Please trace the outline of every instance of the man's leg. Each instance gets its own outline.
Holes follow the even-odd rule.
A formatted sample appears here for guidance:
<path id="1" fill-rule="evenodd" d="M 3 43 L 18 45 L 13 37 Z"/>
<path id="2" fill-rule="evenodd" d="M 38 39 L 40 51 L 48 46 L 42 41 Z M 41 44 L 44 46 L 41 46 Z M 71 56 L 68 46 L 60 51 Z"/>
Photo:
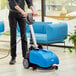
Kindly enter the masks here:
<path id="1" fill-rule="evenodd" d="M 9 16 L 9 20 L 10 30 L 10 47 L 11 55 L 11 59 L 10 64 L 14 64 L 15 63 L 16 51 L 16 28 L 17 20 L 15 18 L 15 14 L 14 14 L 10 12 Z"/>
<path id="2" fill-rule="evenodd" d="M 26 33 L 26 24 L 24 19 L 22 18 L 19 20 L 18 21 L 20 29 L 21 33 L 20 31 L 21 35 L 22 47 L 22 54 L 25 59 L 26 57 L 27 46 L 27 42 Z"/>

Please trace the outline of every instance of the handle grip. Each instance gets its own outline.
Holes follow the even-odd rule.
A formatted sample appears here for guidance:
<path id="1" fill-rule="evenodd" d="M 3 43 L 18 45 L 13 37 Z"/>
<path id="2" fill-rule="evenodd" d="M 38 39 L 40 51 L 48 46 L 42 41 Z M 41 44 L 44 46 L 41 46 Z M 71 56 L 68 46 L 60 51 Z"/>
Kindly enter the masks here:
<path id="1" fill-rule="evenodd" d="M 34 23 L 35 21 L 33 18 L 33 14 L 32 13 L 28 13 L 27 17 L 25 18 L 26 22 L 26 23 L 30 25 Z"/>

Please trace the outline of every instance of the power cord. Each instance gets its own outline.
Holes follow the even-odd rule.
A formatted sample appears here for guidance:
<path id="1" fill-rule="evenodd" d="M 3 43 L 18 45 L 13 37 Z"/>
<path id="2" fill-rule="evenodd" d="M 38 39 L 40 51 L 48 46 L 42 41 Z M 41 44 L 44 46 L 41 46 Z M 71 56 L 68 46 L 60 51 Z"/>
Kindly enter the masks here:
<path id="1" fill-rule="evenodd" d="M 7 54 L 8 55 L 1 57 L 0 56 L 0 60 L 5 58 L 9 56 L 10 52 L 9 50 Z M 19 43 L 21 39 L 19 39 L 16 44 L 14 44 L 12 48 L 15 46 L 17 46 L 15 45 Z M 23 36 L 24 36 L 24 35 L 23 34 Z M 22 36 L 22 38 L 23 38 L 23 37 Z"/>

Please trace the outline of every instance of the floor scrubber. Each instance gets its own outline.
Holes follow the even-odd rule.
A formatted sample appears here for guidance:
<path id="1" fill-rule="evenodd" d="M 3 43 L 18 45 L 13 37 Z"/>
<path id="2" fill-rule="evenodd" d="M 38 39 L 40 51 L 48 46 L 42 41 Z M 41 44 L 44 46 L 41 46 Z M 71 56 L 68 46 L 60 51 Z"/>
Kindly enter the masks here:
<path id="1" fill-rule="evenodd" d="M 37 45 L 37 44 L 34 33 L 32 25 L 34 23 L 33 16 L 31 13 L 28 13 L 28 15 L 26 19 L 27 24 L 29 24 L 31 34 L 34 45 L 34 46 L 31 45 L 28 51 L 27 55 L 27 59 L 24 60 L 23 63 L 24 68 L 27 69 L 30 67 L 34 68 L 33 69 L 33 70 L 39 67 L 41 68 L 48 69 L 46 68 L 51 68 L 58 69 L 59 59 L 57 55 L 53 52 L 51 50 L 43 49 L 41 45 Z M 29 42 L 28 43 L 30 46 Z M 27 41 L 29 41 L 28 39 Z"/>

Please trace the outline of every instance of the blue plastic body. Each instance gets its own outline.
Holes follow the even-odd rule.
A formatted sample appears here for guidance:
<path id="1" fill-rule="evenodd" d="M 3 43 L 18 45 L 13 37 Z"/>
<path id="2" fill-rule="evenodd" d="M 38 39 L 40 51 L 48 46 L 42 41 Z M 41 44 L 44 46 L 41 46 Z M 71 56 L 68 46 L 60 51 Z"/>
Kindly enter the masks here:
<path id="1" fill-rule="evenodd" d="M 51 66 L 53 64 L 59 64 L 59 60 L 57 55 L 53 52 L 49 50 L 41 49 L 37 50 L 31 50 L 29 54 L 29 59 L 30 63 L 38 65 L 40 67 L 47 68 Z"/>

